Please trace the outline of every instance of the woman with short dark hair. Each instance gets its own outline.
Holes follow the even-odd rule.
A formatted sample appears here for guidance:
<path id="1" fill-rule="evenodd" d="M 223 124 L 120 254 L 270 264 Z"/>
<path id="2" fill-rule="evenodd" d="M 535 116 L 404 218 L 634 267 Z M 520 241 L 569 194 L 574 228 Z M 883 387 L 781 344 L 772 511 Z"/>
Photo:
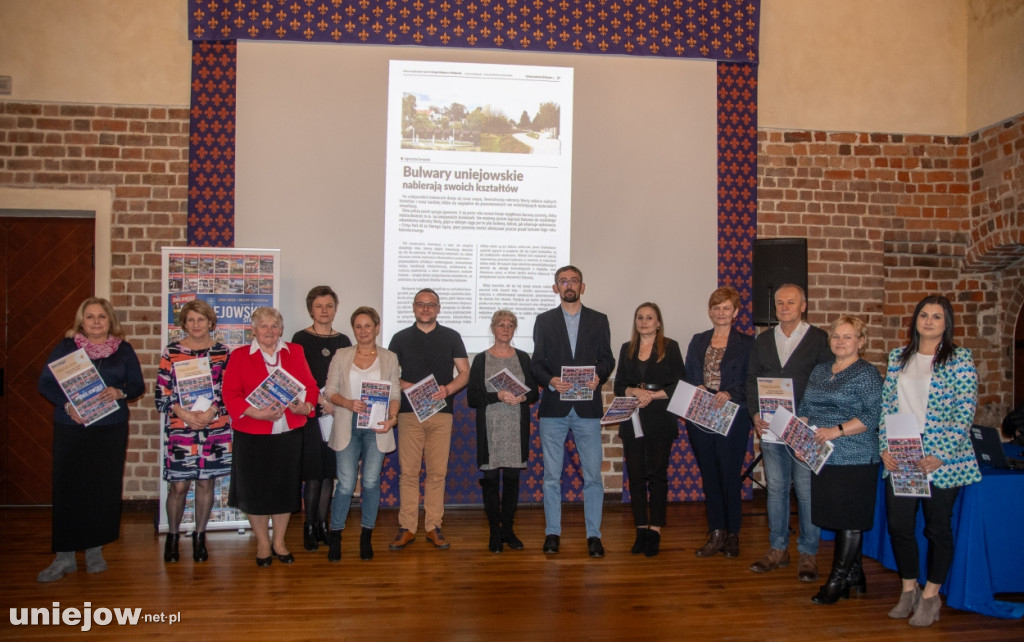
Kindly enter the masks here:
<path id="1" fill-rule="evenodd" d="M 321 429 L 321 418 L 334 416 L 334 408 L 327 396 L 321 394 L 318 399 L 318 411 L 308 419 L 303 429 L 302 478 L 304 482 L 303 500 L 305 511 L 305 519 L 303 531 L 303 544 L 306 551 L 318 550 L 318 542 L 327 543 L 327 518 L 336 476 L 335 452 L 328 447 L 329 434 L 325 435 Z M 292 342 L 301 345 L 311 372 L 321 392 L 326 384 L 329 366 L 335 353 L 340 349 L 352 345 L 349 337 L 333 329 L 338 303 L 337 294 L 328 286 L 322 285 L 311 288 L 306 298 L 306 308 L 313 322 L 310 326 L 295 333 Z"/>

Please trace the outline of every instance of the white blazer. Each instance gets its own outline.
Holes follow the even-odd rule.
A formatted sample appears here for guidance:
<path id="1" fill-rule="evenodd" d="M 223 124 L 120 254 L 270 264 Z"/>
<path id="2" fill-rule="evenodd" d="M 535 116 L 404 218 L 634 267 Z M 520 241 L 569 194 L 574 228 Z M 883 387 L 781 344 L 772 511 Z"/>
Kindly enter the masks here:
<path id="1" fill-rule="evenodd" d="M 332 395 L 338 394 L 346 398 L 349 393 L 349 378 L 353 362 L 356 355 L 357 346 L 350 346 L 336 351 L 330 364 L 325 389 L 325 395 L 329 401 Z M 400 369 L 396 354 L 377 345 L 376 350 L 381 372 L 381 378 L 391 383 L 389 410 L 398 408 L 401 392 L 399 379 Z M 335 406 L 333 429 L 328 446 L 335 451 L 343 451 L 351 441 L 352 423 L 353 412 L 340 406 Z M 382 433 L 376 433 L 377 448 L 383 453 L 388 453 L 397 449 L 394 429 Z"/>

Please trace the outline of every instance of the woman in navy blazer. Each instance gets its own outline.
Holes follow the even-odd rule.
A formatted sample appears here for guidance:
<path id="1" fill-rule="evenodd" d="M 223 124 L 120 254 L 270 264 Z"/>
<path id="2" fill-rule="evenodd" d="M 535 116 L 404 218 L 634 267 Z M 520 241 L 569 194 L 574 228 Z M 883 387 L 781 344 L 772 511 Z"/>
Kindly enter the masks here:
<path id="1" fill-rule="evenodd" d="M 687 421 L 687 434 L 701 473 L 708 523 L 708 536 L 705 545 L 696 551 L 697 557 L 709 557 L 721 552 L 727 557 L 736 557 L 739 552 L 739 533 L 741 521 L 741 471 L 750 436 L 750 419 L 746 409 L 746 384 L 748 363 L 754 342 L 753 338 L 732 328 L 739 312 L 740 296 L 732 287 L 720 287 L 710 295 L 708 313 L 714 328 L 695 335 L 689 344 L 685 360 L 686 379 L 689 384 L 714 392 L 716 403 L 721 404 L 731 401 L 741 406 L 727 434 L 722 436 Z"/>

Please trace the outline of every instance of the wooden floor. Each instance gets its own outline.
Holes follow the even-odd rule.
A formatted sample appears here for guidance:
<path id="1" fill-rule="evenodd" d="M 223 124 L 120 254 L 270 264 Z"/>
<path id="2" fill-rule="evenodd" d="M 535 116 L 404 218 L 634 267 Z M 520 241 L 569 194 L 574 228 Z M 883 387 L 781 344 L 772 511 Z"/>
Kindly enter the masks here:
<path id="1" fill-rule="evenodd" d="M 672 505 L 660 555 L 649 559 L 628 554 L 634 534 L 628 506 L 606 505 L 603 528 L 606 558 L 587 558 L 581 507 L 565 507 L 561 554 L 542 555 L 544 521 L 541 507 L 521 508 L 517 531 L 528 548 L 494 555 L 486 551 L 486 525 L 481 509 L 450 509 L 445 516 L 445 534 L 452 544 L 450 551 L 436 551 L 421 535 L 405 551 L 391 552 L 386 547 L 395 531 L 396 512 L 381 511 L 375 538 L 376 559 L 365 563 L 358 559 L 358 508 L 352 511 L 341 563 L 328 564 L 325 549 L 309 554 L 301 547 L 301 517 L 295 514 L 287 540 L 297 562 L 260 569 L 254 563 L 255 545 L 249 533 L 219 532 L 209 534 L 210 562 L 195 565 L 183 538 L 181 563 L 162 562 L 162 540 L 153 531 L 153 514 L 126 513 L 120 540 L 104 549 L 111 569 L 101 574 L 87 574 L 80 554 L 78 571 L 53 584 L 37 584 L 35 575 L 51 561 L 48 508 L 1 508 L 0 605 L 13 608 L 82 609 L 87 601 L 93 610 L 140 609 L 143 617 L 166 620 L 119 627 L 116 622 L 82 633 L 80 625 L 14 626 L 3 608 L 0 637 L 21 639 L 89 636 L 93 638 L 157 636 L 175 639 L 385 639 L 390 640 L 737 639 L 748 640 L 839 639 L 1024 640 L 1024 624 L 944 608 L 940 622 L 922 631 L 885 616 L 899 595 L 896 575 L 867 558 L 868 594 L 830 606 L 814 605 L 808 600 L 818 587 L 797 581 L 795 565 L 762 576 L 747 569 L 768 547 L 763 495 L 747 504 L 739 558 L 696 559 L 693 551 L 704 542 L 703 504 Z M 823 541 L 818 561 L 827 573 L 831 558 L 831 543 Z"/>

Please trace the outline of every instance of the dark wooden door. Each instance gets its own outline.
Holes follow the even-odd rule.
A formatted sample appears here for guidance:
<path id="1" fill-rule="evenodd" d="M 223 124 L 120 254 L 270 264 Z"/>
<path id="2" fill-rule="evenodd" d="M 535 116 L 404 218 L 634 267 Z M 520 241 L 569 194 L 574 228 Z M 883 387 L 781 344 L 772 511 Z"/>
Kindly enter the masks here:
<path id="1" fill-rule="evenodd" d="M 72 323 L 79 303 L 94 293 L 94 218 L 0 217 L 0 368 L 4 374 L 0 399 L 0 504 L 51 504 L 53 406 L 37 392 L 37 380 L 50 352 Z"/>

